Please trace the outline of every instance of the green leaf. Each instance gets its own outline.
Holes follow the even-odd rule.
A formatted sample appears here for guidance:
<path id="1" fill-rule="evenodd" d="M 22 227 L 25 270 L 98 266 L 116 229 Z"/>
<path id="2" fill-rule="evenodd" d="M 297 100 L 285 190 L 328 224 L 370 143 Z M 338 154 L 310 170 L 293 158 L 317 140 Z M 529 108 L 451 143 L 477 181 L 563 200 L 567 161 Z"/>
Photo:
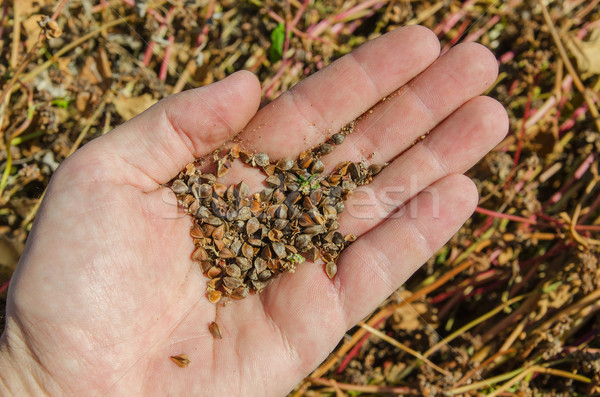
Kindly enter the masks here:
<path id="1" fill-rule="evenodd" d="M 285 38 L 285 26 L 283 23 L 279 23 L 277 27 L 272 31 L 271 36 L 271 45 L 269 53 L 269 58 L 272 63 L 276 62 L 282 58 L 283 54 L 283 49 Z"/>
<path id="2" fill-rule="evenodd" d="M 60 108 L 67 109 L 72 101 L 71 99 L 65 98 L 57 98 L 53 100 L 52 100 L 51 104 Z"/>

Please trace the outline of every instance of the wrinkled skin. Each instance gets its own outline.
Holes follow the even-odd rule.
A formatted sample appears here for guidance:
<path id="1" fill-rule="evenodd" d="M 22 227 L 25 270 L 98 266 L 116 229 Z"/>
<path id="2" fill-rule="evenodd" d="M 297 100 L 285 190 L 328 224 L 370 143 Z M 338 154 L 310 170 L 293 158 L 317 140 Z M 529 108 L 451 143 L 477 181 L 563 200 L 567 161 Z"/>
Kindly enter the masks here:
<path id="1" fill-rule="evenodd" d="M 423 27 L 406 27 L 368 43 L 298 85 L 259 111 L 260 85 L 252 73 L 239 72 L 218 83 L 170 97 L 106 135 L 91 142 L 65 161 L 54 175 L 9 290 L 6 324 L 0 351 L 0 386 L 14 394 L 37 393 L 91 395 L 284 395 L 325 358 L 349 328 L 381 303 L 458 230 L 477 205 L 477 191 L 472 182 L 462 174 L 497 144 L 507 132 L 507 113 L 495 100 L 479 96 L 496 80 L 497 62 L 489 51 L 476 44 L 460 44 L 440 57 L 438 39 Z M 328 171 L 341 160 L 392 162 L 369 186 L 360 189 L 350 200 L 340 219 L 342 231 L 357 234 L 359 239 L 341 255 L 337 277 L 330 281 L 320 263 L 306 263 L 273 281 L 263 293 L 223 306 L 210 305 L 205 296 L 206 279 L 190 258 L 194 246 L 189 236 L 191 220 L 177 211 L 172 193 L 162 186 L 190 162 L 209 153 L 240 132 L 241 146 L 268 153 L 272 159 L 293 155 L 318 144 L 386 96 L 391 96 L 359 123 L 354 133 L 324 161 Z M 236 167 L 227 176 L 231 182 L 256 179 L 245 167 Z M 178 368 L 168 356 L 187 353 L 192 363 L 186 368 Z M 214 340 L 207 324 L 216 320 L 221 326 L 224 339 Z M 430 131 L 426 139 L 412 147 L 413 140 Z"/>

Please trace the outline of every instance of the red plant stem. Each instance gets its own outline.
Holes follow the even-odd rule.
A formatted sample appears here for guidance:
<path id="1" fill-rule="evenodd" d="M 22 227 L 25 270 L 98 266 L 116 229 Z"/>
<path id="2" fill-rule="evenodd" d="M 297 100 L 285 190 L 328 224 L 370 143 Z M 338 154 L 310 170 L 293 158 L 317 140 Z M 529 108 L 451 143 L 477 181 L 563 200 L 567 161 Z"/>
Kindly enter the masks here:
<path id="1" fill-rule="evenodd" d="M 579 222 L 583 224 L 584 223 L 588 220 L 588 219 L 595 211 L 600 205 L 600 196 L 599 194 L 589 208 L 588 212 L 583 216 L 580 218 Z M 580 226 L 584 226 L 582 225 L 577 225 Z"/>
<path id="2" fill-rule="evenodd" d="M 165 24 L 167 23 L 165 17 L 162 16 L 159 12 L 154 9 L 148 9 L 147 11 L 148 15 L 150 15 L 156 19 L 160 24 Z"/>
<path id="3" fill-rule="evenodd" d="M 476 295 L 483 294 L 484 294 L 495 289 L 499 286 L 504 284 L 511 278 L 509 277 L 504 277 L 492 283 L 482 287 L 480 287 L 474 290 L 468 294 L 464 296 L 465 299 Z"/>
<path id="4" fill-rule="evenodd" d="M 151 60 L 156 42 L 153 40 L 151 40 L 146 49 L 144 55 L 142 63 L 146 67 L 148 66 Z"/>
<path id="5" fill-rule="evenodd" d="M 372 7 L 375 9 L 379 9 L 384 3 L 380 0 L 369 0 L 367 1 L 359 2 L 359 4 L 349 9 L 334 16 L 333 23 L 341 21 L 346 18 L 358 12 L 366 9 Z"/>
<path id="6" fill-rule="evenodd" d="M 587 172 L 593 162 L 596 153 L 591 153 L 580 165 L 576 170 L 572 179 L 571 177 L 568 182 L 545 203 L 544 206 L 545 207 L 550 204 L 554 204 L 558 202 L 562 197 L 565 192 L 578 180 Z"/>
<path id="7" fill-rule="evenodd" d="M 466 37 L 464 41 L 467 42 L 472 42 L 477 40 L 485 33 L 491 29 L 494 25 L 500 21 L 500 16 L 498 15 L 494 15 L 493 17 L 489 19 L 485 26 L 470 34 Z"/>
<path id="8" fill-rule="evenodd" d="M 508 51 L 499 57 L 499 63 L 501 64 L 505 64 L 513 60 L 515 56 L 515 55 L 514 51 Z"/>
<path id="9" fill-rule="evenodd" d="M 555 256 L 560 253 L 565 251 L 569 247 L 573 246 L 573 244 L 564 244 L 560 243 L 552 248 L 544 254 L 541 255 L 522 262 L 519 265 L 521 269 L 526 268 L 537 263 L 542 261 L 550 257 Z"/>
<path id="10" fill-rule="evenodd" d="M 515 92 L 519 85 L 520 81 L 521 80 L 515 79 L 511 84 L 508 93 L 509 96 L 514 96 Z"/>
<path id="11" fill-rule="evenodd" d="M 507 219 L 517 222 L 526 223 L 535 225 L 538 222 L 534 219 L 530 219 L 518 216 L 507 214 L 501 213 L 483 208 L 478 206 L 475 211 L 476 212 L 485 215 L 491 216 L 496 218 L 500 218 Z"/>
<path id="12" fill-rule="evenodd" d="M 286 20 L 281 19 L 277 14 L 273 13 L 274 20 L 280 19 L 285 25 L 285 38 L 284 42 L 283 55 L 281 65 L 279 69 L 273 77 L 270 84 L 266 86 L 262 89 L 265 98 L 269 98 L 271 96 L 273 87 L 274 87 L 276 82 L 281 76 L 284 72 L 286 67 L 292 62 L 287 59 L 286 55 L 289 49 L 289 32 L 296 32 L 296 25 L 300 20 L 302 15 L 305 11 L 308 4 L 307 0 L 305 3 L 299 9 L 291 23 Z"/>
<path id="13" fill-rule="evenodd" d="M 328 46 L 332 46 L 332 43 L 320 37 L 314 36 L 299 30 L 297 28 L 293 28 L 292 31 L 294 34 L 302 38 L 314 40 Z M 278 23 L 284 23 L 285 25 L 285 20 L 280 16 L 271 10 L 267 8 L 267 13 L 272 19 Z"/>
<path id="14" fill-rule="evenodd" d="M 513 166 L 515 167 L 518 165 L 522 149 L 523 143 L 525 136 L 525 127 L 529 114 L 531 104 L 532 94 L 531 90 L 528 94 L 523 117 L 522 125 L 518 139 L 518 143 L 514 158 Z M 506 181 L 509 182 L 510 178 Z"/>
<path id="15" fill-rule="evenodd" d="M 592 348 L 583 348 L 583 349 L 576 346 L 569 346 L 564 348 L 564 351 L 571 353 L 576 352 L 582 352 L 592 354 L 600 354 L 600 349 Z"/>
<path id="16" fill-rule="evenodd" d="M 374 6 L 377 7 L 379 4 L 383 5 L 383 2 L 380 0 L 366 0 L 368 1 L 359 2 L 359 4 L 349 9 L 317 23 L 312 25 L 307 28 L 306 33 L 310 38 L 315 38 L 325 31 L 329 27 L 349 17 L 353 14 Z"/>
<path id="17" fill-rule="evenodd" d="M 520 281 L 512 287 L 509 293 L 509 298 L 515 297 L 517 293 L 518 294 L 521 289 L 537 271 L 538 268 L 542 261 L 539 261 L 533 265 L 521 279 L 521 281 Z"/>
<path id="18" fill-rule="evenodd" d="M 164 17 L 158 12 L 154 9 L 149 7 L 146 11 L 147 14 L 155 18 L 160 24 L 164 24 L 166 22 Z M 122 0 L 123 2 L 124 3 L 130 6 L 135 7 L 135 0 Z"/>
<path id="19" fill-rule="evenodd" d="M 484 233 L 492 226 L 494 221 L 494 217 L 488 217 L 488 218 L 485 222 L 481 227 L 474 231 L 473 236 L 474 237 L 476 238 L 480 236 Z"/>
<path id="20" fill-rule="evenodd" d="M 436 35 L 440 36 L 440 34 L 444 35 L 454 27 L 467 12 L 467 8 L 476 2 L 476 0 L 466 0 L 462 5 L 461 9 L 454 13 L 449 15 L 434 28 L 433 31 Z"/>
<path id="21" fill-rule="evenodd" d="M 463 34 L 469 26 L 471 24 L 471 20 L 468 18 L 466 18 L 459 27 L 456 32 L 454 37 L 445 45 L 441 52 L 443 54 L 446 52 L 459 41 Z"/>
<path id="22" fill-rule="evenodd" d="M 558 228 L 559 229 L 563 227 L 564 226 L 563 222 L 556 219 L 542 212 L 536 213 L 536 217 L 538 217 L 548 222 L 550 227 Z"/>
<path id="23" fill-rule="evenodd" d="M 571 93 L 573 80 L 571 75 L 567 75 L 563 81 L 560 88 L 562 89 L 561 98 L 557 107 L 556 108 L 556 112 L 554 116 L 554 122 L 557 126 L 563 110 L 568 100 L 568 94 Z"/>
<path id="24" fill-rule="evenodd" d="M 9 280 L 8 280 L 1 285 L 0 286 L 0 293 L 2 293 L 6 291 L 8 289 L 10 281 L 10 277 Z"/>
<path id="25" fill-rule="evenodd" d="M 521 270 L 522 270 L 530 266 L 533 266 L 522 279 L 518 284 L 514 285 L 509 294 L 509 298 L 516 296 L 520 290 L 525 284 L 535 273 L 538 267 L 543 261 L 560 253 L 565 251 L 569 247 L 574 245 L 571 243 L 566 245 L 561 243 L 554 247 L 544 254 L 539 256 L 520 263 L 519 266 Z"/>
<path id="26" fill-rule="evenodd" d="M 580 231 L 593 231 L 597 232 L 600 231 L 600 225 L 576 225 L 575 228 L 575 230 Z"/>
<path id="27" fill-rule="evenodd" d="M 503 249 L 501 248 L 497 248 L 490 254 L 489 259 L 492 264 L 497 265 L 497 259 L 503 251 Z"/>
<path id="28" fill-rule="evenodd" d="M 464 290 L 468 285 L 473 287 L 482 284 L 495 277 L 504 275 L 504 272 L 500 271 L 496 269 L 490 269 L 462 281 L 461 284 L 449 290 L 439 294 L 429 300 L 432 304 L 436 304 L 441 302 L 447 299 L 451 296 L 455 294 Z"/>
<path id="29" fill-rule="evenodd" d="M 463 286 L 457 286 L 459 287 L 452 288 L 452 289 L 439 294 L 434 297 L 430 298 L 430 302 L 435 305 L 447 299 L 461 291 L 463 291 L 465 287 Z"/>
<path id="30" fill-rule="evenodd" d="M 174 37 L 175 36 L 171 35 L 168 38 L 168 44 L 165 50 L 165 54 L 161 65 L 159 76 L 159 80 L 164 81 L 166 80 L 168 72 L 169 64 L 170 59 L 174 42 Z"/>
<path id="31" fill-rule="evenodd" d="M 514 190 L 519 193 L 524 186 L 524 185 L 531 180 L 531 179 L 535 174 L 535 169 L 529 168 L 525 173 L 522 179 L 515 185 L 514 186 Z"/>
<path id="32" fill-rule="evenodd" d="M 298 24 L 309 3 L 310 3 L 310 0 L 304 0 L 304 1 L 295 16 L 291 23 L 290 27 L 293 28 Z"/>
<path id="33" fill-rule="evenodd" d="M 446 318 L 446 317 L 455 306 L 464 299 L 464 287 L 458 289 L 454 295 L 439 311 L 437 315 L 438 319 L 442 320 Z"/>
<path id="34" fill-rule="evenodd" d="M 338 374 L 342 373 L 351 360 L 357 355 L 360 349 L 365 342 L 369 337 L 371 333 L 368 333 L 362 337 L 352 348 L 346 355 L 336 370 L 336 374 Z"/>
<path id="35" fill-rule="evenodd" d="M 540 108 L 536 110 L 526 123 L 524 124 L 526 129 L 534 125 L 542 119 L 548 112 L 556 107 L 557 97 L 553 96 L 547 100 Z"/>
<path id="36" fill-rule="evenodd" d="M 360 349 L 370 335 L 370 332 L 367 332 L 346 355 L 336 370 L 337 375 L 338 374 L 342 373 L 351 360 L 357 355 Z M 384 316 L 371 327 L 375 328 L 388 318 Z"/>
<path id="37" fill-rule="evenodd" d="M 536 220 L 508 214 L 501 213 L 494 211 L 482 208 L 478 206 L 475 211 L 476 212 L 485 215 L 491 216 L 497 218 L 508 219 L 517 222 L 529 224 L 534 225 L 543 225 Z M 546 226 L 564 227 L 564 223 L 547 215 L 541 213 L 536 215 L 547 220 L 553 224 Z M 592 225 L 583 225 L 579 224 L 574 227 L 578 231 L 600 231 L 600 226 Z"/>
<path id="38" fill-rule="evenodd" d="M 60 14 L 62 10 L 65 6 L 67 4 L 68 0 L 62 0 L 54 12 L 51 17 L 51 20 L 55 21 Z"/>
<path id="39" fill-rule="evenodd" d="M 575 179 L 580 179 L 587 171 L 588 170 L 595 159 L 595 153 L 591 152 L 588 156 L 584 161 L 577 169 L 574 174 Z"/>
<path id="40" fill-rule="evenodd" d="M 264 94 L 265 98 L 269 98 L 271 96 L 273 88 L 275 85 L 276 81 L 280 78 L 284 71 L 286 66 L 292 62 L 289 60 L 285 60 L 285 63 L 283 60 L 281 66 L 277 72 L 273 77 L 270 83 L 262 89 L 262 90 Z"/>
<path id="41" fill-rule="evenodd" d="M 204 17 L 204 22 L 201 33 L 198 35 L 197 42 L 197 49 L 202 48 L 204 44 L 205 46 L 207 35 L 208 37 L 209 29 L 208 20 L 211 18 L 214 12 L 215 4 L 215 0 L 213 0 L 208 5 L 206 14 Z"/>
<path id="42" fill-rule="evenodd" d="M 585 103 L 582 105 L 574 111 L 571 117 L 567 120 L 563 122 L 559 128 L 559 132 L 562 133 L 568 131 L 574 127 L 577 121 L 576 120 L 580 117 L 586 114 L 589 109 L 587 103 Z"/>

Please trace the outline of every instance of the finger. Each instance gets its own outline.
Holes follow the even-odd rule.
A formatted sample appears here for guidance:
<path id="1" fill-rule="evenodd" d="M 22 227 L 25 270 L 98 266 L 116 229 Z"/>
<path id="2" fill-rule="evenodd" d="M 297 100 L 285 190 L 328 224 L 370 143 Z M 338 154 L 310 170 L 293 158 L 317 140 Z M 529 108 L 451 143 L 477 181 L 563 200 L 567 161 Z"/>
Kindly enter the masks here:
<path id="1" fill-rule="evenodd" d="M 423 191 L 402 209 L 402 215 L 388 220 L 379 227 L 364 235 L 346 250 L 342 255 L 338 273 L 340 289 L 340 296 L 344 297 L 342 304 L 348 326 L 352 325 L 371 311 L 411 276 L 414 272 L 455 234 L 474 211 L 478 200 L 477 190 L 473 182 L 465 176 L 454 174 L 442 179 Z"/>
<path id="2" fill-rule="evenodd" d="M 110 159 L 112 177 L 147 191 L 155 189 L 159 184 L 167 182 L 189 162 L 210 152 L 239 132 L 256 112 L 260 101 L 260 87 L 255 76 L 248 72 L 238 72 L 219 82 L 203 87 L 165 98 L 145 112 L 83 148 L 89 154 Z"/>
<path id="3" fill-rule="evenodd" d="M 378 175 L 374 179 L 372 184 L 360 187 L 345 204 L 345 211 L 340 215 L 341 232 L 361 235 L 377 225 L 393 211 L 417 194 L 423 189 L 438 180 L 450 174 L 464 173 L 503 139 L 508 130 L 508 118 L 504 107 L 492 98 L 486 97 L 478 97 L 469 101 L 433 130 L 425 140 L 420 142 L 394 161 Z"/>
<path id="4" fill-rule="evenodd" d="M 473 43 L 466 43 L 454 47 L 435 62 L 425 71 L 408 84 L 382 102 L 369 114 L 358 122 L 353 133 L 349 135 L 341 146 L 325 159 L 326 166 L 330 169 L 340 162 L 349 160 L 360 161 L 367 159 L 372 163 L 388 162 L 409 147 L 419 137 L 432 129 L 466 101 L 484 92 L 496 79 L 498 67 L 494 55 L 483 46 Z"/>
<path id="5" fill-rule="evenodd" d="M 361 237 L 342 254 L 338 263 L 338 274 L 332 281 L 326 276 L 322 264 L 305 263 L 298 267 L 295 274 L 281 276 L 262 295 L 265 309 L 274 322 L 279 325 L 287 340 L 308 366 L 324 359 L 346 330 L 375 307 L 396 289 L 457 231 L 474 210 L 477 200 L 477 192 L 472 182 L 462 175 L 453 175 L 440 180 L 421 193 L 406 206 L 401 217 L 390 219 L 376 229 Z"/>
<path id="6" fill-rule="evenodd" d="M 364 112 L 382 98 L 397 89 L 418 74 L 434 61 L 439 56 L 439 42 L 436 36 L 428 29 L 418 26 L 412 26 L 398 29 L 364 45 L 333 63 L 323 70 L 306 79 L 262 109 L 240 135 L 244 146 L 252 150 L 268 152 L 272 157 L 293 156 L 302 150 L 316 145 Z"/>

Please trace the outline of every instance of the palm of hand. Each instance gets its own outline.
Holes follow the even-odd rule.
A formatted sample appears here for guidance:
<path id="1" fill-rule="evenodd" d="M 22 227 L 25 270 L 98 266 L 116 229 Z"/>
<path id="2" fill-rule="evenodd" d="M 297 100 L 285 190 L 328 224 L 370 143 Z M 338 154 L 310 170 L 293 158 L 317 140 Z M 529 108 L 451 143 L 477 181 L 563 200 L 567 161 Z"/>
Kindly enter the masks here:
<path id="1" fill-rule="evenodd" d="M 337 278 L 329 280 L 319 264 L 306 263 L 274 281 L 264 292 L 226 306 L 211 305 L 204 296 L 206 280 L 189 257 L 194 247 L 189 236 L 191 220 L 178 214 L 167 189 L 157 187 L 170 179 L 188 162 L 210 152 L 247 124 L 258 106 L 259 94 L 255 79 L 240 73 L 218 84 L 170 98 L 106 136 L 88 144 L 63 164 L 53 179 L 21 263 L 11 285 L 5 341 L 35 355 L 46 388 L 71 393 L 123 394 L 131 392 L 149 394 L 232 394 L 283 395 L 328 354 L 348 327 L 372 310 L 456 231 L 472 210 L 477 195 L 468 179 L 453 174 L 464 172 L 499 140 L 506 130 L 505 112 L 494 102 L 482 97 L 474 98 L 494 81 L 495 62 L 480 46 L 457 46 L 361 123 L 347 150 L 330 156 L 329 167 L 341 160 L 357 160 L 370 151 L 377 150 L 375 162 L 391 161 L 425 130 L 433 135 L 398 158 L 378 178 L 374 191 L 385 191 L 388 186 L 406 185 L 412 175 L 417 179 L 415 191 L 400 193 L 399 201 L 414 201 L 417 217 L 406 214 L 387 220 L 345 214 L 341 219 L 342 228 L 361 237 L 340 259 Z M 270 153 L 271 157 L 291 156 L 325 139 L 318 131 L 334 131 L 366 110 L 381 97 L 396 91 L 435 60 L 438 43 L 434 36 L 420 27 L 396 31 L 366 46 L 309 79 L 262 110 L 252 120 L 241 136 L 243 146 Z M 192 362 L 186 369 L 176 367 L 167 357 L 179 354 L 187 354 Z M 214 340 L 207 325 L 216 320 L 222 326 L 223 340 Z M 228 176 L 234 183 L 249 176 L 236 169 Z M 401 137 L 389 127 L 407 119 Z M 286 132 L 291 124 L 299 131 L 297 137 Z M 388 216 L 391 208 L 373 207 Z M 420 193 L 427 186 L 438 195 Z M 398 54 L 390 54 L 389 47 L 399 47 Z M 356 96 L 356 88 L 367 89 Z"/>

